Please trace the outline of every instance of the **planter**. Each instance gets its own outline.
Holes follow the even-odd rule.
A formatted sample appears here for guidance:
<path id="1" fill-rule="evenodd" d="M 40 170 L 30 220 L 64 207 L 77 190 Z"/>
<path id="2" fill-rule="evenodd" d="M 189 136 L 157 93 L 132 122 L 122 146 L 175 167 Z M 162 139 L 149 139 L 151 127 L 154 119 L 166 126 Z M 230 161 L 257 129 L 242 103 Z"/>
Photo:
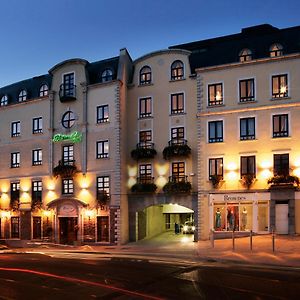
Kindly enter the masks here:
<path id="1" fill-rule="evenodd" d="M 106 205 L 108 202 L 110 198 L 109 194 L 105 191 L 98 191 L 97 194 L 97 201 L 100 206 L 102 205 Z"/>
<path id="2" fill-rule="evenodd" d="M 157 188 L 156 184 L 152 183 L 135 183 L 131 188 L 131 192 L 134 193 L 155 193 L 157 189 Z"/>
<path id="3" fill-rule="evenodd" d="M 220 183 L 223 179 L 223 176 L 219 175 L 212 175 L 211 177 L 210 175 L 210 180 L 212 184 L 213 188 L 217 189 L 218 187 L 219 189 Z"/>
<path id="4" fill-rule="evenodd" d="M 186 144 L 183 145 L 179 144 L 172 144 L 174 145 L 170 145 L 164 148 L 163 153 L 163 155 L 164 159 L 168 160 L 172 158 L 173 157 L 186 157 L 190 155 L 191 153 L 191 148 Z"/>
<path id="5" fill-rule="evenodd" d="M 54 167 L 53 172 L 53 176 L 57 178 L 59 176 L 61 176 L 61 178 L 73 178 L 78 171 L 77 167 L 74 165 L 65 164 L 61 161 L 60 160 L 58 166 Z"/>
<path id="6" fill-rule="evenodd" d="M 248 189 L 250 189 L 251 185 L 255 182 L 255 176 L 251 174 L 247 174 L 249 175 L 243 175 L 241 179 L 242 185 Z"/>
<path id="7" fill-rule="evenodd" d="M 137 148 L 131 151 L 131 157 L 136 160 L 152 158 L 154 158 L 157 153 L 157 151 L 155 149 L 151 148 Z"/>
<path id="8" fill-rule="evenodd" d="M 287 175 L 276 175 L 268 180 L 268 184 L 271 184 L 271 187 L 276 187 L 274 186 L 283 187 L 298 187 L 300 183 L 300 181 L 298 177 L 297 176 Z"/>
<path id="9" fill-rule="evenodd" d="M 169 194 L 173 194 L 190 193 L 192 187 L 190 182 L 168 182 L 163 188 L 164 193 Z"/>

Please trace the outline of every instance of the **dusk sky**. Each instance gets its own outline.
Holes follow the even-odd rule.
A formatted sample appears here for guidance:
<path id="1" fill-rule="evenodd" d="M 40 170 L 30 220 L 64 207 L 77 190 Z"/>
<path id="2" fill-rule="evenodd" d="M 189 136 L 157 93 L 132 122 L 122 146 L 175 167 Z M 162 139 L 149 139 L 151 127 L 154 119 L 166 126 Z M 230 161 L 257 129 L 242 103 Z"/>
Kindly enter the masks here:
<path id="1" fill-rule="evenodd" d="M 119 49 L 126 47 L 133 59 L 152 51 L 166 48 L 171 45 L 205 39 L 240 32 L 241 28 L 264 23 L 268 23 L 279 28 L 291 27 L 300 25 L 300 0 L 253 0 L 249 1 L 233 0 L 206 1 L 200 0 L 153 0 L 149 1 L 139 0 L 112 1 L 96 0 L 25 0 L 0 1 L 1 18 L 0 35 L 1 39 L 0 56 L 0 87 L 35 76 L 47 73 L 50 68 L 63 60 L 77 57 L 86 59 L 91 62 L 119 55 Z"/>

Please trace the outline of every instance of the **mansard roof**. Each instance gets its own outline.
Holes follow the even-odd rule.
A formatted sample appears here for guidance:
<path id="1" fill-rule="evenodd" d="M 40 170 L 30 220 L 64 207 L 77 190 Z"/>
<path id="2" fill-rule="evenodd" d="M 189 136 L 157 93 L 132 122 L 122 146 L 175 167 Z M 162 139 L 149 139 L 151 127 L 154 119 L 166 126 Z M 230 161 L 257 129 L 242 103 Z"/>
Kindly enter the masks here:
<path id="1" fill-rule="evenodd" d="M 283 55 L 291 54 L 300 52 L 300 26 L 292 27 L 283 29 L 279 29 L 268 24 L 264 24 L 242 29 L 240 33 L 209 39 L 183 44 L 171 46 L 170 49 L 182 49 L 191 51 L 190 61 L 192 73 L 195 73 L 195 68 L 200 68 L 220 65 L 237 62 L 239 61 L 239 54 L 242 49 L 250 49 L 252 53 L 252 59 L 258 59 L 270 57 L 270 45 L 277 43 L 283 45 Z"/>

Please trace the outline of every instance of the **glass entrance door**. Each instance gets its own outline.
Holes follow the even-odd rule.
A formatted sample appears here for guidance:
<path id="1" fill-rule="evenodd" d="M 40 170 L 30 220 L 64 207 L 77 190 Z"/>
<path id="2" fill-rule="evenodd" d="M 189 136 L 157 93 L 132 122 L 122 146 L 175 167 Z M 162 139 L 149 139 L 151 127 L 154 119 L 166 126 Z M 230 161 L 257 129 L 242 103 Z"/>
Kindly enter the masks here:
<path id="1" fill-rule="evenodd" d="M 100 242 L 109 242 L 109 217 L 107 216 L 98 216 L 97 219 L 97 241 Z"/>

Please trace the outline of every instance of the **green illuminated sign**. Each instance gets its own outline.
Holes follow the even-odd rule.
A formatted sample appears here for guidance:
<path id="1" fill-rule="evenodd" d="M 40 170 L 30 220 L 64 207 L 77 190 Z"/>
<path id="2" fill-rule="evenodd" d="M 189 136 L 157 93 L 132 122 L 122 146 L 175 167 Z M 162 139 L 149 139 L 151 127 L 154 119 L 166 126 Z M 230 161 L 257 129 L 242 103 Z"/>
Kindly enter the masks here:
<path id="1" fill-rule="evenodd" d="M 66 140 L 68 141 L 72 141 L 73 143 L 77 143 L 81 142 L 82 138 L 82 134 L 80 132 L 76 131 L 72 132 L 74 133 L 68 134 L 55 134 L 52 139 L 53 142 L 58 142 Z"/>

